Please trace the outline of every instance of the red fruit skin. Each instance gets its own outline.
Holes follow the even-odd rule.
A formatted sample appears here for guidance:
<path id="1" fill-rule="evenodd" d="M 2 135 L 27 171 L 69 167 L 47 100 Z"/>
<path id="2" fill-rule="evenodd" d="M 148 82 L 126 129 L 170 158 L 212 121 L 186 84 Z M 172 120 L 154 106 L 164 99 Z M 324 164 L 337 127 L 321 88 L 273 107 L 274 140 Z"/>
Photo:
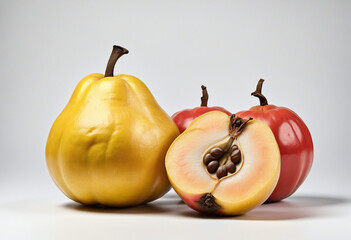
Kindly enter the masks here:
<path id="1" fill-rule="evenodd" d="M 276 187 L 273 192 L 267 200 L 267 202 L 276 202 L 288 197 L 294 193 L 303 182 L 307 176 L 311 168 L 313 160 L 313 144 L 311 135 L 307 127 L 301 118 L 296 113 L 289 109 L 284 107 L 279 107 L 272 105 L 266 105 L 264 106 L 255 106 L 246 111 L 237 112 L 237 115 L 243 118 L 247 118 L 251 117 L 254 119 L 263 121 L 269 125 L 274 134 L 280 149 L 281 159 L 281 173 Z"/>
<path id="2" fill-rule="evenodd" d="M 195 210 L 199 212 L 204 212 L 203 209 L 202 209 L 196 204 L 201 198 L 203 194 L 197 194 L 199 195 L 188 196 L 182 195 L 182 200 L 190 207 Z M 181 195 L 177 194 L 180 196 L 181 196 Z"/>
<path id="3" fill-rule="evenodd" d="M 230 112 L 223 108 L 221 107 L 216 106 L 212 107 L 197 107 L 193 109 L 187 109 L 174 113 L 171 117 L 178 127 L 180 133 L 184 132 L 185 130 L 194 119 L 203 114 L 212 111 L 220 111 L 225 113 L 230 116 L 232 115 Z"/>

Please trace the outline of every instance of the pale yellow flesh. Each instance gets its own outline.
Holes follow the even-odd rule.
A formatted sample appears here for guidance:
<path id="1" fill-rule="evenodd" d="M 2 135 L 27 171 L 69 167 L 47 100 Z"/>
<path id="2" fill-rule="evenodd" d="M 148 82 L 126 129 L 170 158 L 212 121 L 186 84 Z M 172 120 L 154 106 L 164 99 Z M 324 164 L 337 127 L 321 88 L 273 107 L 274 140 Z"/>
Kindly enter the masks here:
<path id="1" fill-rule="evenodd" d="M 87 204 L 94 204 L 98 203 L 113 206 L 130 206 L 153 200 L 163 195 L 170 189 L 164 165 L 164 160 L 168 147 L 179 133 L 177 127 L 167 114 L 161 109 L 145 85 L 138 79 L 132 76 L 124 75 L 104 78 L 103 74 L 91 74 L 82 80 L 76 88 L 67 106 L 56 120 L 49 135 L 46 148 L 46 160 L 51 175 L 55 182 L 64 193 L 73 200 Z"/>
<path id="2" fill-rule="evenodd" d="M 222 211 L 227 214 L 242 214 L 263 203 L 274 189 L 279 177 L 280 169 L 280 156 L 279 149 L 274 136 L 269 127 L 264 122 L 253 120 L 248 123 L 243 132 L 235 142 L 240 146 L 243 157 L 243 164 L 241 169 L 233 175 L 217 180 L 212 179 L 202 165 L 202 159 L 205 151 L 228 136 L 229 116 L 220 112 L 214 111 L 205 114 L 195 119 L 188 129 L 173 142 L 167 154 L 166 161 L 166 169 L 172 185 L 177 192 L 185 197 L 198 194 L 212 193 L 215 198 L 217 203 L 222 207 Z"/>
<path id="3" fill-rule="evenodd" d="M 204 170 L 201 159 L 201 155 L 203 155 L 208 148 L 218 142 L 219 139 L 224 139 L 228 133 L 228 127 L 226 127 L 222 124 L 217 124 L 217 118 L 210 118 L 218 116 L 213 114 L 205 118 L 197 118 L 173 143 L 167 153 L 166 167 L 170 180 L 175 183 L 176 187 L 174 188 L 179 188 L 184 192 L 194 194 L 209 192 L 211 192 L 215 183 Z M 229 120 L 226 116 L 222 115 L 218 122 L 227 122 L 229 125 Z M 197 128 L 197 126 L 201 126 L 201 128 Z M 181 142 L 177 140 L 181 138 Z"/>

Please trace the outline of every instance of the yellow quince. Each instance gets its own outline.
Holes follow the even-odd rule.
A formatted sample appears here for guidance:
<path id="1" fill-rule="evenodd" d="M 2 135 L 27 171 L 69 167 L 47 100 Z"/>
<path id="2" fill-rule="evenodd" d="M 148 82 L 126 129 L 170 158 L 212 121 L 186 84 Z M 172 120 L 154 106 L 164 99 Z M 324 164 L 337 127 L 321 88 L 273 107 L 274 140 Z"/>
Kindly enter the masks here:
<path id="1" fill-rule="evenodd" d="M 64 194 L 76 202 L 87 204 L 101 204 L 109 206 L 124 207 L 145 203 L 157 199 L 166 193 L 170 188 L 165 168 L 165 155 L 172 142 L 179 134 L 178 128 L 168 115 L 160 107 L 144 83 L 134 76 L 126 75 L 113 75 L 115 63 L 123 55 L 129 51 L 119 46 L 114 46 L 106 70 L 105 75 L 96 73 L 88 75 L 80 81 L 67 105 L 54 123 L 49 134 L 46 147 L 46 160 L 49 171 L 54 181 Z"/>

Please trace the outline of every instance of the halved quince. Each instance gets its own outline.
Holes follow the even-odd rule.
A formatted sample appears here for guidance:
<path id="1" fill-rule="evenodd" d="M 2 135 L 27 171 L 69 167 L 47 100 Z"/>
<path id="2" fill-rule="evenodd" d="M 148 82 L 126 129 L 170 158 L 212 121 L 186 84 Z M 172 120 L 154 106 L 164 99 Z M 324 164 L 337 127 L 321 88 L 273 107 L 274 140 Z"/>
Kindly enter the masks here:
<path id="1" fill-rule="evenodd" d="M 222 112 L 213 111 L 196 118 L 182 134 L 175 139 L 168 151 L 166 157 L 166 170 L 172 186 L 179 196 L 192 208 L 200 212 L 215 214 L 234 215 L 240 215 L 262 204 L 270 195 L 276 186 L 280 172 L 280 154 L 278 145 L 272 132 L 268 125 L 259 120 L 243 119 L 234 115 L 230 116 Z"/>

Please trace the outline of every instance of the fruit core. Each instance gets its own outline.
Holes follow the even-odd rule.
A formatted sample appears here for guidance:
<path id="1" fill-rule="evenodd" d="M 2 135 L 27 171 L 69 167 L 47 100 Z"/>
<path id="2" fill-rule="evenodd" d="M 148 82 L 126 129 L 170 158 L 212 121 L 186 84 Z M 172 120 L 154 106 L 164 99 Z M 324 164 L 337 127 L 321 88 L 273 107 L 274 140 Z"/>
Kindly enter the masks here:
<path id="1" fill-rule="evenodd" d="M 204 167 L 211 177 L 215 179 L 219 180 L 224 177 L 233 175 L 239 171 L 243 165 L 244 159 L 243 155 L 240 149 L 240 145 L 237 140 L 238 137 L 245 127 L 245 125 L 253 118 L 247 119 L 243 119 L 233 114 L 230 119 L 229 129 L 228 130 L 229 134 L 229 138 L 221 142 L 216 144 L 208 149 L 205 153 L 203 159 L 203 163 Z"/>

